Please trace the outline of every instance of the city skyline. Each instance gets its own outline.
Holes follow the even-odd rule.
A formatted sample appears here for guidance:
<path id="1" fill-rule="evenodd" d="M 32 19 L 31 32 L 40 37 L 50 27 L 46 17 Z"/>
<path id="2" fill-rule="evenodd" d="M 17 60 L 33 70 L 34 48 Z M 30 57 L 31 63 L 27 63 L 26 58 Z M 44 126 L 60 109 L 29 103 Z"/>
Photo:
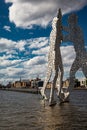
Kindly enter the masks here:
<path id="1" fill-rule="evenodd" d="M 2 0 L 0 2 L 1 9 L 0 16 L 0 82 L 2 83 L 6 83 L 10 81 L 15 81 L 21 77 L 22 78 L 28 79 L 35 78 L 39 75 L 40 78 L 44 79 L 44 78 L 46 74 L 47 61 L 47 57 L 50 41 L 49 43 L 49 38 L 51 30 L 51 22 L 53 18 L 57 15 L 57 12 L 58 8 L 61 8 L 63 15 L 62 24 L 67 26 L 67 19 L 70 13 L 75 12 L 78 16 L 78 23 L 82 29 L 84 33 L 85 48 L 87 49 L 87 13 L 86 15 L 87 9 L 87 4 L 86 0 L 79 0 L 79 4 L 76 0 L 71 1 L 67 0 L 66 2 L 63 0 L 57 0 L 49 0 L 41 2 L 37 0 L 37 2 L 34 0 L 30 1 L 26 0 L 4 0 L 6 1 Z M 63 60 L 64 68 L 65 72 L 64 79 L 68 78 L 69 74 L 69 70 L 72 63 L 75 57 L 75 52 L 73 46 L 73 44 L 63 43 L 62 43 L 61 47 L 61 51 Z M 83 73 L 79 76 L 83 77 Z M 79 77 L 78 73 L 77 76 Z"/>

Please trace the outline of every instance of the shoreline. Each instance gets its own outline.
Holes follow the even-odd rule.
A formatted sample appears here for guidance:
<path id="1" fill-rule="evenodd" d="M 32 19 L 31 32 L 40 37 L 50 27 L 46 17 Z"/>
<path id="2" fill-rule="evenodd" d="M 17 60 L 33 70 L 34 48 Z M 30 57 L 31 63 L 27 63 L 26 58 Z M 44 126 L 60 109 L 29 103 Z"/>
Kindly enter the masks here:
<path id="1" fill-rule="evenodd" d="M 0 88 L 0 90 L 6 91 L 10 91 L 21 92 L 27 93 L 38 94 L 40 93 L 39 89 L 33 88 Z"/>
<path id="2" fill-rule="evenodd" d="M 34 88 L 0 88 L 0 90 L 7 91 L 22 92 L 25 93 L 40 94 L 40 89 Z M 72 90 L 87 90 L 87 88 L 75 88 Z"/>
<path id="3" fill-rule="evenodd" d="M 87 88 L 83 88 L 77 87 L 79 88 L 74 88 L 74 90 L 87 90 Z"/>

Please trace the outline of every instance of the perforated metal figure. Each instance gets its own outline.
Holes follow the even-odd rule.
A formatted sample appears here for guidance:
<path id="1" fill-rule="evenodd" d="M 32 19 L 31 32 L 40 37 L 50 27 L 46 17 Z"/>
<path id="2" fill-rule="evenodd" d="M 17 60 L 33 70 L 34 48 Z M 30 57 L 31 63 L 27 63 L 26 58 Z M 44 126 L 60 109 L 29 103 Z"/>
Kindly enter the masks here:
<path id="1" fill-rule="evenodd" d="M 47 73 L 44 83 L 43 88 L 41 90 L 41 95 L 42 95 L 44 99 L 48 99 L 47 98 L 45 94 L 45 91 L 47 84 L 50 79 L 53 72 L 54 72 L 53 82 L 53 86 L 52 84 L 51 88 L 49 103 L 51 105 L 52 103 L 53 105 L 55 101 L 54 100 L 54 91 L 56 86 L 58 91 L 57 95 L 59 96 L 59 95 L 61 91 L 62 84 L 63 74 L 63 68 L 61 54 L 60 49 L 60 45 L 62 41 L 63 36 L 62 36 L 61 17 L 62 19 L 61 11 L 59 8 L 58 16 L 53 19 L 52 24 L 52 30 L 50 36 L 50 47 L 48 57 L 48 66 Z"/>
<path id="2" fill-rule="evenodd" d="M 69 42 L 68 41 L 73 43 L 76 55 L 76 57 L 71 67 L 70 72 L 70 82 L 69 87 L 70 91 L 71 91 L 74 85 L 75 76 L 76 72 L 80 69 L 78 68 L 81 68 L 86 78 L 87 78 L 87 54 L 84 43 L 84 38 L 83 33 L 81 29 L 78 25 L 77 23 L 78 19 L 76 14 L 71 14 L 68 18 L 68 27 L 63 27 L 63 30 L 69 33 L 67 34 L 69 35 L 65 35 L 63 38 L 64 43 L 65 42 Z"/>

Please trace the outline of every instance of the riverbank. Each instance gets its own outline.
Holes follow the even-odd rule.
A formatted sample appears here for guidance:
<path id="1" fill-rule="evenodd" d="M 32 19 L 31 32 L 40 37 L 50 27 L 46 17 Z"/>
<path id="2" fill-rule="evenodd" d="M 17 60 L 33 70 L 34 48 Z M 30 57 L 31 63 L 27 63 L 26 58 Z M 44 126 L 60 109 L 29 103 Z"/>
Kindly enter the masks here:
<path id="1" fill-rule="evenodd" d="M 7 91 L 11 91 L 20 92 L 29 93 L 36 94 L 40 94 L 40 90 L 36 88 L 0 88 L 0 90 Z M 87 90 L 87 88 L 83 88 L 79 87 L 80 88 L 75 88 L 72 90 Z"/>
<path id="2" fill-rule="evenodd" d="M 87 90 L 87 88 L 83 88 L 79 87 L 78 88 L 74 88 L 74 90 Z"/>
<path id="3" fill-rule="evenodd" d="M 39 94 L 40 93 L 39 89 L 33 88 L 0 88 L 0 90 L 7 91 L 11 91 L 22 92 L 35 94 Z"/>

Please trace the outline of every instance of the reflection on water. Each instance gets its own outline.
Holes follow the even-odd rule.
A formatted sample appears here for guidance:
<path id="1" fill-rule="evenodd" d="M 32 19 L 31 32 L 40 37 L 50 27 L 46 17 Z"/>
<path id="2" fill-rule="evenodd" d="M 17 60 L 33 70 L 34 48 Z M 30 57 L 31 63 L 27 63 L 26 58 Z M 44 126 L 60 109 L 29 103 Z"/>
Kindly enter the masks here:
<path id="1" fill-rule="evenodd" d="M 25 93 L 12 92 L 4 91 L 0 91 L 0 130 L 87 130 L 87 91 L 79 91 L 75 90 L 71 95 L 71 100 L 69 103 L 61 104 L 62 105 L 57 104 L 57 105 L 53 107 L 49 107 L 46 101 L 45 104 L 41 99 L 40 95 L 31 94 Z"/>

